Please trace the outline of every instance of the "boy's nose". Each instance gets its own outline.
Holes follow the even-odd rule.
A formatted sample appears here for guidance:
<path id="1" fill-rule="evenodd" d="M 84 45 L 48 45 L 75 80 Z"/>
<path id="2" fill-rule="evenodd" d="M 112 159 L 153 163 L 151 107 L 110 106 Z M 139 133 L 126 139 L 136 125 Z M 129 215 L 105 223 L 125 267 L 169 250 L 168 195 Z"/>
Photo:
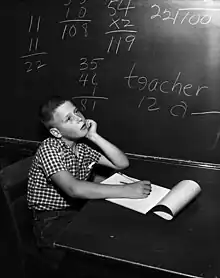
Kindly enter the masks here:
<path id="1" fill-rule="evenodd" d="M 75 118 L 77 122 L 81 122 L 83 120 L 81 116 L 75 115 Z"/>

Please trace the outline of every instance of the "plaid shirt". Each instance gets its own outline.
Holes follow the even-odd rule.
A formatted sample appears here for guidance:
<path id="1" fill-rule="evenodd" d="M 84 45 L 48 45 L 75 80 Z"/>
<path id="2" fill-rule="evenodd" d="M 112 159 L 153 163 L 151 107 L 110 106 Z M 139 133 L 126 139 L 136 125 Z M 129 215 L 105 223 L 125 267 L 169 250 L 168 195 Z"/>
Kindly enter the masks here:
<path id="1" fill-rule="evenodd" d="M 48 138 L 42 142 L 36 153 L 36 154 L 29 172 L 28 184 L 27 199 L 29 208 L 33 208 L 39 210 L 48 210 L 61 209 L 69 207 L 73 199 L 68 196 L 55 185 L 50 178 L 54 174 L 62 170 L 69 171 L 77 180 L 86 180 L 89 176 L 91 172 L 93 164 L 98 162 L 101 154 L 85 144 L 81 143 L 77 144 L 77 153 L 75 154 L 71 148 L 65 142 L 60 139 L 52 138 Z"/>

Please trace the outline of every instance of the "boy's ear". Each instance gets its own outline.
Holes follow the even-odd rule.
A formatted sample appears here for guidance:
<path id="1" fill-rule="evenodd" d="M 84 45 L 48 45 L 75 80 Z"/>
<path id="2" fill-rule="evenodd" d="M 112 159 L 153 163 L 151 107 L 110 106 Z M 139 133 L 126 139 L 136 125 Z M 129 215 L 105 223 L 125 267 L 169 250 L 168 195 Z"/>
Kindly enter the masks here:
<path id="1" fill-rule="evenodd" d="M 62 136 L 60 132 L 57 128 L 53 127 L 54 128 L 50 128 L 49 131 L 53 136 L 57 138 L 61 138 Z"/>

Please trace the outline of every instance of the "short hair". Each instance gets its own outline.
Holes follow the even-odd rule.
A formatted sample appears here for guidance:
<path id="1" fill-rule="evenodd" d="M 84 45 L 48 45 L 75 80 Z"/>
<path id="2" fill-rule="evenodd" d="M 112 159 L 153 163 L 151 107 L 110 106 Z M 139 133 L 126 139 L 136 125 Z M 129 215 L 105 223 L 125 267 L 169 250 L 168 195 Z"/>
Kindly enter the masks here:
<path id="1" fill-rule="evenodd" d="M 47 99 L 40 105 L 39 110 L 39 117 L 41 122 L 48 128 L 52 127 L 51 126 L 51 122 L 53 119 L 53 115 L 56 109 L 61 105 L 67 101 L 71 101 L 70 99 L 56 95 L 52 96 Z"/>

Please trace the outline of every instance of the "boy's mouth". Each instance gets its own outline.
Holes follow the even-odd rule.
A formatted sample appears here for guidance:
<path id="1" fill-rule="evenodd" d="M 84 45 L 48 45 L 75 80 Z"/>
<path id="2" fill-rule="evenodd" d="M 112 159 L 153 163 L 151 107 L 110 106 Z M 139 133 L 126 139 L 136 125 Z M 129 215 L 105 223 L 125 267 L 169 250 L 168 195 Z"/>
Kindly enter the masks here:
<path id="1" fill-rule="evenodd" d="M 87 129 L 87 125 L 85 121 L 80 129 L 82 130 Z"/>

